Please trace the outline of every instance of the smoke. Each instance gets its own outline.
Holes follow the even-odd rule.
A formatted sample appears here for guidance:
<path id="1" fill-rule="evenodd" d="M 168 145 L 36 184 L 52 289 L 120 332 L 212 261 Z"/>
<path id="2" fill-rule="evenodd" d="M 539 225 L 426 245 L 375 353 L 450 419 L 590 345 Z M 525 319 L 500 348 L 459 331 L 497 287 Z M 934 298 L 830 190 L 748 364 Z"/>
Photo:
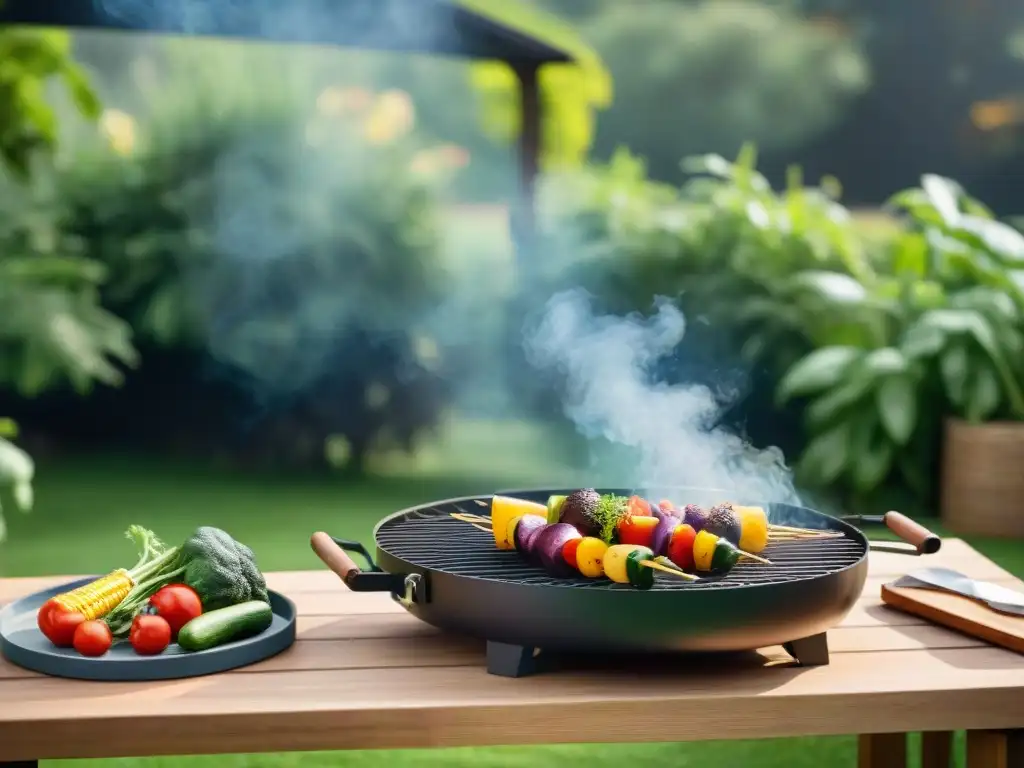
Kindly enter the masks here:
<path id="1" fill-rule="evenodd" d="M 102 11 L 126 27 L 195 35 L 233 36 L 263 38 L 268 40 L 347 45 L 369 49 L 396 50 L 432 48 L 443 41 L 454 45 L 457 40 L 451 7 L 433 0 L 293 0 L 287 3 L 280 0 L 106 0 L 94 0 Z"/>
<path id="2" fill-rule="evenodd" d="M 542 370 L 557 372 L 564 377 L 567 394 L 564 411 L 586 438 L 601 438 L 633 450 L 636 459 L 629 479 L 634 487 L 684 486 L 725 489 L 735 498 L 792 502 L 799 501 L 790 473 L 778 448 L 758 450 L 716 423 L 725 407 L 708 387 L 695 385 L 670 385 L 655 378 L 656 365 L 674 352 L 685 335 L 686 323 L 682 313 L 665 298 L 656 299 L 653 317 L 595 315 L 588 294 L 579 289 L 561 292 L 549 299 L 538 324 L 527 332 L 524 341 L 530 362 Z"/>
<path id="3" fill-rule="evenodd" d="M 216 262 L 205 265 L 187 265 L 184 278 L 205 349 L 212 358 L 252 377 L 261 397 L 286 397 L 305 388 L 327 373 L 360 366 L 357 354 L 339 354 L 338 333 L 357 320 L 360 327 L 382 334 L 396 333 L 422 324 L 427 310 L 406 300 L 401 287 L 387 285 L 389 271 L 362 256 L 387 251 L 386 235 L 363 224 L 372 218 L 363 207 L 375 204 L 367 189 L 384 175 L 371 157 L 344 143 L 308 97 L 326 84 L 348 84 L 350 59 L 338 50 L 338 68 L 325 76 L 322 59 L 314 60 L 303 46 L 278 49 L 220 44 L 214 58 L 204 59 L 218 43 L 208 40 L 185 43 L 193 47 L 203 79 L 185 99 L 185 109 L 208 110 L 174 127 L 183 132 L 223 122 L 229 127 L 214 163 L 198 172 L 208 174 L 210 199 L 184 206 L 194 230 L 209 234 Z M 362 50 L 427 50 L 439 47 L 457 48 L 459 41 L 450 6 L 431 0 L 305 0 L 298 2 L 271 0 L 93 0 L 102 11 L 127 27 L 188 35 L 262 38 L 273 41 L 320 42 Z M 313 232 L 322 234 L 345 230 L 350 253 L 338 253 L 331 267 L 326 257 L 318 261 L 323 272 L 302 274 L 302 259 L 308 265 L 317 255 L 308 253 Z M 250 130 L 231 133 L 231 111 L 250 109 L 262 121 Z M 259 105 L 275 99 L 285 102 L 291 118 L 266 118 Z M 305 118 L 324 122 L 328 146 L 312 145 Z M 219 61 L 225 68 L 211 70 L 209 61 Z"/>
<path id="4" fill-rule="evenodd" d="M 212 355 L 258 376 L 262 387 L 273 396 L 301 390 L 323 374 L 364 365 L 363 348 L 339 355 L 330 340 L 353 317 L 384 331 L 427 327 L 440 347 L 457 347 L 501 333 L 494 328 L 500 276 L 489 271 L 450 280 L 448 297 L 438 305 L 410 307 L 384 279 L 389 272 L 349 262 L 338 266 L 344 278 L 318 282 L 322 276 L 302 277 L 289 267 L 311 228 L 332 217 L 359 225 L 361 210 L 325 210 L 338 189 L 363 190 L 367 160 L 357 152 L 327 163 L 298 137 L 283 149 L 278 137 L 272 135 L 237 144 L 213 166 L 213 199 L 206 215 L 221 263 L 192 276 L 197 292 L 206 296 L 205 344 Z M 568 384 L 564 410 L 584 437 L 628 448 L 632 458 L 620 466 L 633 486 L 679 485 L 728 489 L 732 498 L 786 501 L 797 500 L 789 472 L 778 449 L 758 450 L 717 424 L 727 404 L 704 386 L 672 386 L 657 377 L 657 366 L 675 351 L 687 330 L 684 316 L 666 299 L 657 300 L 653 317 L 596 315 L 585 292 L 573 291 L 557 294 L 546 304 L 539 324 L 522 339 L 531 363 L 542 371 L 560 371 Z M 367 49 L 456 49 L 459 39 L 449 7 L 427 0 L 96 0 L 105 12 L 129 26 L 189 34 L 264 37 L 273 40 L 333 43 Z M 477 360 L 460 393 L 466 402 L 500 389 L 504 359 Z M 582 256 L 584 236 L 561 224 L 558 249 L 531 255 L 553 270 Z M 546 275 L 526 270 L 518 275 L 520 296 L 543 296 Z M 497 466 L 515 457 L 487 450 L 488 460 Z M 282 166 L 267 167 L 266 156 L 285 157 Z M 245 76 L 260 88 L 267 85 L 257 72 Z M 514 402 L 497 405 L 508 415 L 516 413 Z M 474 161 L 471 173 L 488 173 Z M 378 243 L 367 251 L 387 253 Z"/>

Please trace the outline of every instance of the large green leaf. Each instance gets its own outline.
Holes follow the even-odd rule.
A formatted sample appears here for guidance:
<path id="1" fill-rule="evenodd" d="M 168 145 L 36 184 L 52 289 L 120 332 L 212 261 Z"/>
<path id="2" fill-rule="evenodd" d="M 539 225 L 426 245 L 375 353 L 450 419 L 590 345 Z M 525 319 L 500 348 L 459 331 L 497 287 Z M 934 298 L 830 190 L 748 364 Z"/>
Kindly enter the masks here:
<path id="1" fill-rule="evenodd" d="M 964 407 L 964 414 L 967 420 L 973 423 L 981 423 L 992 415 L 1000 405 L 1002 398 L 1001 386 L 997 375 L 990 367 L 983 365 L 973 370 L 966 393 L 966 401 Z"/>
<path id="2" fill-rule="evenodd" d="M 842 475 L 850 458 L 851 423 L 847 421 L 843 421 L 810 441 L 801 457 L 798 468 L 802 480 L 812 485 L 822 487 L 832 483 Z"/>
<path id="3" fill-rule="evenodd" d="M 886 347 L 872 351 L 865 356 L 862 365 L 863 371 L 869 375 L 877 377 L 900 374 L 907 372 L 910 364 L 908 359 L 899 349 L 892 347 Z"/>
<path id="4" fill-rule="evenodd" d="M 917 224 L 927 226 L 932 225 L 940 227 L 943 223 L 943 219 L 931 200 L 922 189 L 907 189 L 897 193 L 888 200 L 888 205 L 904 210 Z"/>
<path id="5" fill-rule="evenodd" d="M 921 187 L 929 201 L 947 226 L 955 225 L 959 220 L 961 216 L 959 200 L 963 192 L 959 185 L 949 179 L 933 174 L 925 174 L 921 180 Z"/>
<path id="6" fill-rule="evenodd" d="M 925 323 L 919 318 L 906 329 L 900 342 L 900 348 L 908 358 L 913 359 L 929 358 L 939 353 L 945 344 L 946 336 L 943 330 L 930 323 Z"/>
<path id="7" fill-rule="evenodd" d="M 887 442 L 879 442 L 869 450 L 861 454 L 851 469 L 851 478 L 854 486 L 860 493 L 867 493 L 873 491 L 885 480 L 892 468 L 895 452 L 892 445 Z"/>
<path id="8" fill-rule="evenodd" d="M 1014 228 L 1002 222 L 969 215 L 962 217 L 958 224 L 957 233 L 966 235 L 969 240 L 976 243 L 1005 263 L 1019 265 L 1024 264 L 1024 236 Z"/>
<path id="9" fill-rule="evenodd" d="M 898 445 L 905 445 L 912 435 L 917 422 L 917 389 L 916 382 L 910 375 L 900 375 L 886 378 L 879 387 L 876 393 L 879 420 L 892 441 Z"/>
<path id="10" fill-rule="evenodd" d="M 805 418 L 809 429 L 813 432 L 821 432 L 848 415 L 848 411 L 865 398 L 875 384 L 875 380 L 868 376 L 854 376 L 825 394 L 811 402 L 805 412 Z"/>
<path id="11" fill-rule="evenodd" d="M 34 463 L 30 456 L 21 449 L 4 438 L 0 437 L 0 488 L 7 487 L 11 489 L 13 498 L 16 506 L 20 511 L 27 512 L 33 507 L 34 498 L 32 483 L 35 471 Z M 0 509 L 0 543 L 6 538 L 6 526 Z"/>
<path id="12" fill-rule="evenodd" d="M 964 342 L 958 342 L 944 351 L 939 359 L 940 367 L 946 392 L 951 402 L 958 406 L 962 406 L 966 400 L 968 379 L 970 372 L 970 356 L 968 348 Z"/>
<path id="13" fill-rule="evenodd" d="M 1018 322 L 1021 317 L 1021 310 L 1018 306 L 1005 291 L 985 286 L 976 286 L 952 293 L 949 298 L 950 308 L 974 310 L 992 317 L 998 317 L 1010 322 Z"/>
<path id="14" fill-rule="evenodd" d="M 870 492 L 886 477 L 892 465 L 893 451 L 891 443 L 882 433 L 878 418 L 875 414 L 867 413 L 863 417 L 851 422 L 850 456 L 856 458 L 848 463 L 847 475 L 854 488 L 861 493 Z"/>
<path id="15" fill-rule="evenodd" d="M 791 277 L 786 286 L 789 293 L 801 291 L 810 291 L 818 295 L 830 304 L 843 305 L 860 304 L 869 298 L 867 290 L 862 284 L 852 277 L 843 273 L 819 270 L 807 270 L 796 273 Z"/>
<path id="16" fill-rule="evenodd" d="M 784 376 L 777 389 L 777 401 L 781 404 L 793 398 L 818 393 L 830 388 L 841 382 L 853 364 L 863 356 L 864 351 L 855 347 L 847 346 L 830 346 L 813 351 L 794 365 Z"/>
<path id="17" fill-rule="evenodd" d="M 922 326 L 934 328 L 946 336 L 965 336 L 970 338 L 986 353 L 999 375 L 1015 415 L 1024 419 L 1024 397 L 1005 350 L 1000 343 L 999 336 L 987 318 L 979 312 L 971 310 L 950 310 L 933 310 L 923 314 L 919 321 Z"/>
<path id="18" fill-rule="evenodd" d="M 915 279 L 923 279 L 927 273 L 929 245 L 926 239 L 922 234 L 914 232 L 900 234 L 893 242 L 891 257 L 895 274 L 901 276 L 905 275 Z"/>

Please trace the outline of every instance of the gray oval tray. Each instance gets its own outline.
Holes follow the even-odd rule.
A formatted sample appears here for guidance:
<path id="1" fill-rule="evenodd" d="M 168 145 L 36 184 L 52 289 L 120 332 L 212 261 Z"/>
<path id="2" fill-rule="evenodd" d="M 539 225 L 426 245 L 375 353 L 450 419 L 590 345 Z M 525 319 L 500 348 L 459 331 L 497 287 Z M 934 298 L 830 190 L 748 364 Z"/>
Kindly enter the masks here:
<path id="1" fill-rule="evenodd" d="M 259 635 L 199 652 L 185 652 L 176 644 L 171 644 L 162 654 L 155 656 L 139 656 L 127 642 L 117 643 L 102 657 L 83 657 L 73 649 L 57 648 L 38 630 L 37 613 L 42 604 L 51 597 L 90 582 L 90 578 L 79 580 L 32 594 L 17 600 L 0 610 L 0 653 L 9 661 L 24 668 L 52 676 L 100 681 L 146 681 L 176 679 L 210 674 L 244 666 L 269 658 L 289 648 L 296 640 L 296 612 L 294 604 L 280 593 L 269 591 L 270 602 L 274 616 L 270 627 Z"/>

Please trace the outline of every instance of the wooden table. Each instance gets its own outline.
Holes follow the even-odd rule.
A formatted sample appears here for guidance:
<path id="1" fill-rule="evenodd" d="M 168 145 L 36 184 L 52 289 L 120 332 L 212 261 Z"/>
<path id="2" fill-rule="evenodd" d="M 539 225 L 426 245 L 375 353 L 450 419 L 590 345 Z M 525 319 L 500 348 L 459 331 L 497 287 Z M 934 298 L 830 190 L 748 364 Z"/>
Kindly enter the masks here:
<path id="1" fill-rule="evenodd" d="M 94 683 L 45 678 L 0 661 L 0 760 L 28 766 L 43 758 L 62 758 L 581 742 L 675 741 L 766 738 L 806 735 L 861 734 L 861 767 L 882 768 L 906 765 L 906 732 L 925 731 L 926 768 L 948 767 L 951 730 L 968 730 L 969 768 L 1021 768 L 1024 764 L 1024 658 L 883 607 L 879 597 L 880 584 L 924 564 L 951 567 L 972 576 L 1023 589 L 1022 583 L 959 540 L 950 539 L 938 555 L 918 559 L 874 552 L 865 594 L 843 624 L 829 633 L 831 663 L 826 667 L 796 668 L 781 649 L 767 649 L 714 669 L 679 660 L 639 663 L 629 674 L 606 669 L 576 669 L 517 679 L 493 677 L 484 671 L 483 643 L 444 635 L 408 615 L 385 595 L 349 592 L 326 570 L 269 574 L 269 583 L 295 600 L 299 613 L 299 641 L 287 652 L 250 668 L 204 678 L 156 683 Z M 0 580 L 0 603 L 69 579 L 62 577 Z"/>

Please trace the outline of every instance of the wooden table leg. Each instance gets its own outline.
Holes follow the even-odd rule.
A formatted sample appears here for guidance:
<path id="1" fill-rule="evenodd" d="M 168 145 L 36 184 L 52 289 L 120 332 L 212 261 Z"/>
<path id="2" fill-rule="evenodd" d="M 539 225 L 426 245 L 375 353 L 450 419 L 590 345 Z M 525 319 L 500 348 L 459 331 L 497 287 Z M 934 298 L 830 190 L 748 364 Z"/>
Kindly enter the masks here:
<path id="1" fill-rule="evenodd" d="M 1011 731 L 967 731 L 967 768 L 1019 768 L 1024 765 L 1024 729 Z"/>
<path id="2" fill-rule="evenodd" d="M 953 733 L 946 731 L 922 733 L 922 768 L 951 768 L 952 762 Z"/>
<path id="3" fill-rule="evenodd" d="M 907 768 L 907 735 L 903 733 L 894 734 L 868 734 L 859 736 L 858 749 L 858 768 Z"/>

